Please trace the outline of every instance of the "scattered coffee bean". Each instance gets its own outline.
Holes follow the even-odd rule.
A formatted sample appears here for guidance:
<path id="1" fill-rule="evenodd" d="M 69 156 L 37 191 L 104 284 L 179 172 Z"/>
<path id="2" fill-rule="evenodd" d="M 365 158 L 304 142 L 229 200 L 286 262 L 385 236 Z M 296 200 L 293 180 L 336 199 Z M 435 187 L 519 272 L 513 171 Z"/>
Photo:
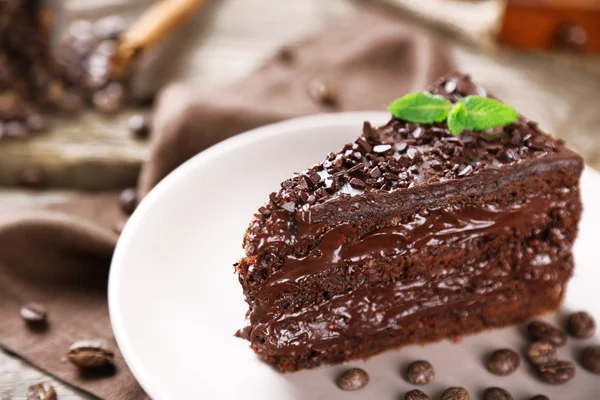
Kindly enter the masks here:
<path id="1" fill-rule="evenodd" d="M 122 85 L 116 82 L 112 82 L 104 88 L 95 92 L 92 100 L 94 108 L 98 111 L 107 114 L 112 114 L 117 112 L 121 106 L 124 98 L 124 91 Z"/>
<path id="2" fill-rule="evenodd" d="M 434 377 L 435 372 L 433 366 L 427 361 L 419 360 L 414 362 L 409 365 L 406 371 L 406 377 L 407 381 L 415 385 L 423 385 L 429 383 Z"/>
<path id="3" fill-rule="evenodd" d="M 587 370 L 595 374 L 600 375 L 600 345 L 594 345 L 590 346 L 584 348 L 581 353 L 580 360 L 582 366 Z"/>
<path id="4" fill-rule="evenodd" d="M 146 117 L 140 114 L 137 114 L 130 117 L 128 123 L 128 127 L 131 133 L 136 137 L 142 139 L 147 138 L 150 132 L 150 128 L 149 123 Z"/>
<path id="5" fill-rule="evenodd" d="M 528 331 L 531 337 L 535 340 L 546 340 L 558 347 L 562 347 L 566 344 L 567 338 L 566 334 L 555 327 L 545 322 L 541 321 L 532 321 L 528 326 Z"/>
<path id="6" fill-rule="evenodd" d="M 461 387 L 452 387 L 447 389 L 442 393 L 440 400 L 470 400 L 470 396 L 467 390 Z"/>
<path id="7" fill-rule="evenodd" d="M 119 197 L 119 201 L 120 205 L 122 211 L 128 215 L 133 213 L 137 205 L 137 193 L 135 188 L 129 188 L 122 191 Z"/>
<path id="8" fill-rule="evenodd" d="M 57 395 L 53 386 L 47 383 L 40 383 L 30 386 L 28 389 L 27 396 L 27 400 L 57 400 Z"/>
<path id="9" fill-rule="evenodd" d="M 410 391 L 405 394 L 404 399 L 405 400 L 430 400 L 430 399 L 426 394 L 419 390 L 415 389 Z"/>
<path id="10" fill-rule="evenodd" d="M 16 121 L 12 121 L 5 124 L 5 136 L 9 138 L 17 139 L 21 139 L 26 137 L 28 133 L 27 127 L 23 123 Z"/>
<path id="11" fill-rule="evenodd" d="M 571 314 L 568 319 L 567 326 L 567 332 L 571 335 L 577 338 L 589 338 L 593 336 L 596 330 L 596 324 L 594 318 L 588 313 L 583 311 Z"/>
<path id="12" fill-rule="evenodd" d="M 498 375 L 503 376 L 509 375 L 516 371 L 520 365 L 520 357 L 515 351 L 508 349 L 501 349 L 492 353 L 486 364 L 488 370 L 494 374 Z"/>
<path id="13" fill-rule="evenodd" d="M 285 63 L 290 63 L 294 60 L 295 56 L 294 51 L 291 47 L 287 46 L 282 46 L 278 51 L 276 55 L 278 59 Z"/>
<path id="14" fill-rule="evenodd" d="M 45 180 L 44 176 L 42 172 L 39 168 L 35 167 L 27 167 L 22 171 L 18 181 L 19 185 L 26 188 L 33 189 L 38 189 L 42 188 L 45 184 Z"/>
<path id="15" fill-rule="evenodd" d="M 338 99 L 338 91 L 336 86 L 331 82 L 321 79 L 314 79 L 309 82 L 308 90 L 311 97 L 315 100 L 327 105 L 333 105 L 337 103 Z"/>
<path id="16" fill-rule="evenodd" d="M 340 389 L 349 391 L 361 389 L 365 387 L 369 382 L 370 378 L 366 371 L 358 368 L 352 368 L 343 373 L 338 380 L 338 385 Z"/>
<path id="17" fill-rule="evenodd" d="M 20 311 L 21 316 L 27 323 L 34 324 L 41 324 L 46 322 L 47 313 L 44 307 L 39 304 L 35 303 L 27 303 L 23 305 Z"/>
<path id="18" fill-rule="evenodd" d="M 37 114 L 31 114 L 26 117 L 26 125 L 28 130 L 32 132 L 41 132 L 47 130 L 47 125 L 46 121 L 41 115 Z"/>
<path id="19" fill-rule="evenodd" d="M 67 354 L 69 361 L 76 366 L 83 369 L 93 369 L 109 367 L 114 365 L 114 354 L 103 342 L 96 340 L 84 340 L 73 343 L 70 347 Z"/>
<path id="20" fill-rule="evenodd" d="M 513 396 L 507 391 L 501 388 L 495 387 L 490 387 L 492 388 L 488 388 L 484 391 L 483 398 L 485 400 L 514 400 Z"/>
<path id="21" fill-rule="evenodd" d="M 552 384 L 562 384 L 567 382 L 573 378 L 575 374 L 575 367 L 572 362 L 566 361 L 554 361 L 539 366 L 538 371 L 541 378 L 546 382 Z"/>
<path id="22" fill-rule="evenodd" d="M 529 400 L 550 400 L 547 396 L 543 395 L 537 395 L 533 397 Z"/>
<path id="23" fill-rule="evenodd" d="M 555 346 L 551 342 L 547 341 L 538 341 L 530 344 L 527 351 L 527 355 L 529 360 L 535 365 L 540 365 L 549 362 L 557 360 L 557 352 Z"/>

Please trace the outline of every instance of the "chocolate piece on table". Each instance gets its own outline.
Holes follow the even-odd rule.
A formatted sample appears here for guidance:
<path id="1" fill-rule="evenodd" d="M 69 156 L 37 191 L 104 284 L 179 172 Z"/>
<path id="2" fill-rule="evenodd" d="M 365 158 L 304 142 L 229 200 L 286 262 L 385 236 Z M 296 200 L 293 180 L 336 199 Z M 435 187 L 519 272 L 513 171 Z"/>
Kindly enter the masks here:
<path id="1" fill-rule="evenodd" d="M 522 116 L 516 122 L 489 132 L 465 132 L 455 138 L 444 123 L 418 125 L 393 118 L 378 129 L 366 124 L 362 137 L 304 172 L 284 181 L 280 190 L 255 214 L 243 241 L 246 256 L 235 266 L 249 307 L 246 326 L 237 334 L 249 340 L 254 352 L 281 371 L 290 371 L 365 357 L 408 344 L 425 343 L 518 323 L 559 308 L 573 270 L 572 247 L 581 213 L 579 180 L 583 167 L 582 158 Z M 467 75 L 455 74 L 440 78 L 429 90 L 454 102 L 470 94 L 487 95 Z M 355 178 L 365 183 L 363 187 L 350 184 Z M 472 167 L 471 173 L 460 175 L 467 165 Z M 452 81 L 452 94 L 445 91 Z M 413 137 L 418 127 L 423 132 Z"/>

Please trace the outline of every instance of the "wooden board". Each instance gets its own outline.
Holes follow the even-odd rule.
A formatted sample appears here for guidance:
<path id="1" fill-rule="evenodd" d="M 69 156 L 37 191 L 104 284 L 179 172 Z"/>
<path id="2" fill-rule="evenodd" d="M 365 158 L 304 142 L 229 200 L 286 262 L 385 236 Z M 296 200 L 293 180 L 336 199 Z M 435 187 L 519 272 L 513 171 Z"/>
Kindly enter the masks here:
<path id="1" fill-rule="evenodd" d="M 24 170 L 34 167 L 42 172 L 46 187 L 66 187 L 91 190 L 109 189 L 135 185 L 141 162 L 147 157 L 149 149 L 147 141 L 135 140 L 127 129 L 127 119 L 135 111 L 127 110 L 113 117 L 105 117 L 89 110 L 74 118 L 51 118 L 50 122 L 53 129 L 35 137 L 18 141 L 0 141 L 0 185 L 19 185 Z"/>

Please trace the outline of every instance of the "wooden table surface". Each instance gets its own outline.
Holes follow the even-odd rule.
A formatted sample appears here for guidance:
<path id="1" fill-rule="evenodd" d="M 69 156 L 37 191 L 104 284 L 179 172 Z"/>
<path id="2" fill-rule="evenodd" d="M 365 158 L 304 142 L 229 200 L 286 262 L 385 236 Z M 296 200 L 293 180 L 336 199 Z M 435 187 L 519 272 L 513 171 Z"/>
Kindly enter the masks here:
<path id="1" fill-rule="evenodd" d="M 590 165 L 600 169 L 600 79 L 596 76 L 574 72 L 563 65 L 551 64 L 535 57 L 508 52 L 493 54 L 482 54 L 464 44 L 449 41 L 448 47 L 459 70 L 469 72 L 480 82 L 524 114 L 540 123 L 543 128 L 564 139 L 574 148 L 582 153 Z M 340 0 L 222 0 L 210 9 L 210 25 L 203 34 L 201 48 L 195 54 L 197 74 L 193 78 L 193 84 L 201 90 L 217 86 L 242 76 L 275 51 L 282 43 L 296 39 L 337 19 L 357 12 L 360 1 Z M 27 387 L 35 382 L 50 381 L 57 388 L 60 400 L 71 399 L 90 399 L 91 397 L 60 384 L 46 374 L 20 360 L 0 352 L 0 395 L 8 394 L 14 399 L 25 399 Z M 36 205 L 63 201 L 73 193 L 68 191 L 34 192 L 9 189 L 0 191 L 0 209 L 13 212 Z"/>

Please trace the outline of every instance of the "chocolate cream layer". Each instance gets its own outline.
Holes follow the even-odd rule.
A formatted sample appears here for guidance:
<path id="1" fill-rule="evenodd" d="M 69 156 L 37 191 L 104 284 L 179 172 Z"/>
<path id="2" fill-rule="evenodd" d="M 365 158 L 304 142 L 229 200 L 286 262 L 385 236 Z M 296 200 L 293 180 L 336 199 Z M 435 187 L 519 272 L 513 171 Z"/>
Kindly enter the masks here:
<path id="1" fill-rule="evenodd" d="M 298 355 L 313 350 L 326 350 L 328 346 L 339 344 L 353 338 L 375 335 L 383 331 L 400 329 L 416 317 L 467 306 L 490 296 L 506 295 L 527 281 L 531 285 L 547 286 L 563 281 L 565 277 L 532 272 L 546 268 L 551 271 L 553 266 L 570 263 L 570 244 L 562 242 L 555 246 L 547 241 L 534 240 L 536 235 L 547 234 L 553 227 L 554 221 L 549 217 L 556 209 L 567 213 L 568 203 L 578 203 L 578 192 L 564 188 L 555 195 L 531 196 L 520 203 L 504 205 L 483 203 L 464 207 L 449 206 L 432 209 L 416 215 L 409 223 L 386 227 L 362 234 L 349 222 L 332 227 L 323 234 L 320 243 L 304 257 L 286 256 L 284 267 L 270 276 L 261 286 L 252 303 L 246 334 L 250 340 L 264 351 L 284 355 Z M 282 293 L 301 290 L 304 282 L 333 269 L 346 268 L 364 269 L 378 262 L 399 263 L 408 256 L 423 253 L 428 248 L 444 249 L 448 252 L 465 250 L 476 255 L 459 268 L 450 270 L 438 269 L 436 275 L 429 274 L 372 285 L 366 281 L 347 292 L 335 294 L 329 299 L 295 311 L 279 298 Z M 525 248 L 509 248 L 498 250 L 497 257 L 490 258 L 490 253 L 481 252 L 481 238 L 500 238 L 508 242 L 511 237 L 518 237 L 517 243 L 529 235 L 535 245 Z M 301 233 L 306 230 L 313 232 L 322 229 L 318 224 L 301 224 L 295 228 Z"/>

